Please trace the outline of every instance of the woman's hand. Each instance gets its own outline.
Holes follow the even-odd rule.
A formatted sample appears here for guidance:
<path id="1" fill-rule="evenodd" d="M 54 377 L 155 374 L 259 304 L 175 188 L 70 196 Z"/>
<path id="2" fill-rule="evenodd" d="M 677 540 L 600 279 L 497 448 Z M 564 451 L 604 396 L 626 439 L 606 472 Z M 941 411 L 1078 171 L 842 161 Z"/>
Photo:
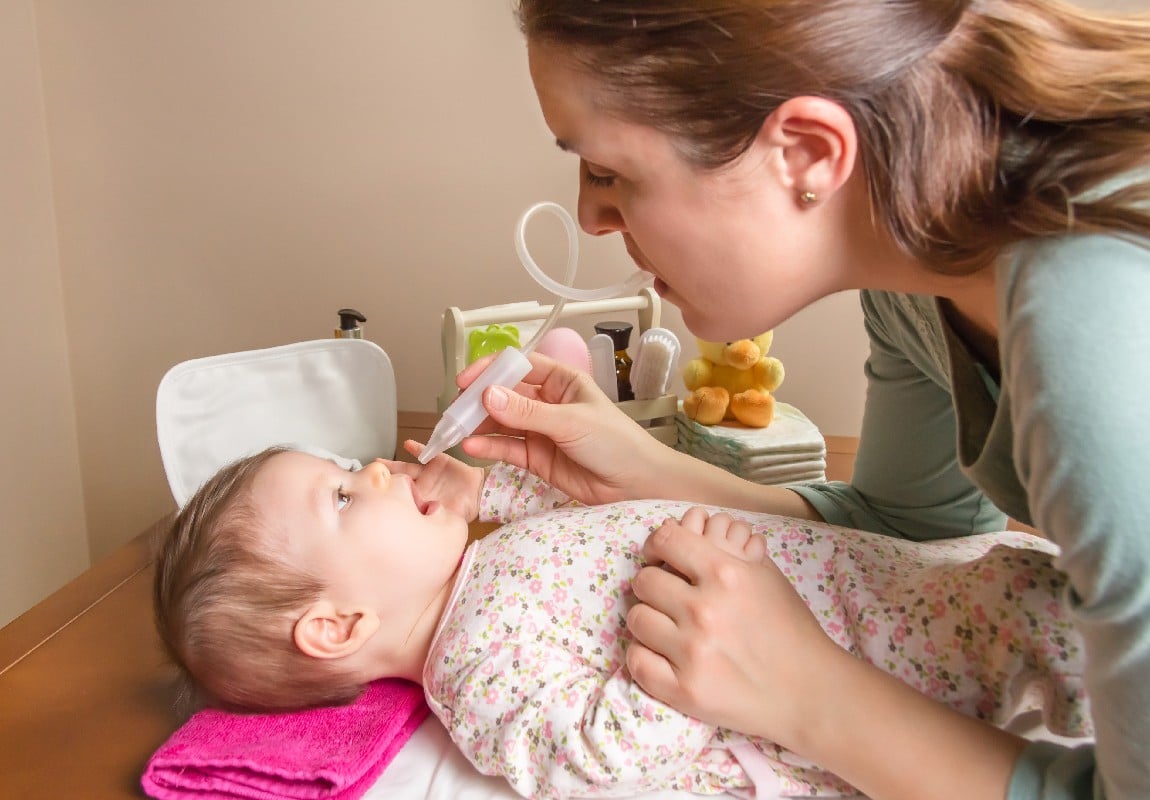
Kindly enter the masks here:
<path id="1" fill-rule="evenodd" d="M 479 497 L 484 479 L 483 469 L 466 464 L 446 454 L 439 454 L 426 465 L 401 461 L 384 461 L 392 474 L 405 474 L 411 477 L 419 497 L 424 500 L 435 500 L 449 510 L 462 516 L 470 522 L 478 518 L 479 510 Z M 405 450 L 413 456 L 418 456 L 425 446 L 413 440 L 406 440 L 403 445 Z"/>
<path id="2" fill-rule="evenodd" d="M 742 533 L 717 515 L 704 519 L 705 511 L 691 509 L 680 524 L 669 520 L 648 538 L 643 551 L 648 563 L 631 584 L 638 603 L 628 612 L 627 625 L 635 638 L 627 652 L 627 665 L 634 679 L 651 695 L 692 716 L 745 734 L 761 736 L 811 760 L 857 787 L 865 796 L 890 800 L 1003 798 L 1024 741 L 936 702 L 836 645 L 823 631 L 797 592 L 769 558 L 753 561 L 723 549 L 740 541 Z"/>
<path id="3" fill-rule="evenodd" d="M 641 570 L 631 586 L 639 603 L 630 609 L 626 622 L 635 639 L 627 653 L 628 668 L 643 689 L 676 709 L 711 723 L 793 747 L 806 721 L 807 702 L 828 690 L 818 684 L 824 659 L 838 658 L 843 652 L 824 633 L 812 614 L 786 578 L 755 544 L 749 547 L 761 557 L 748 559 L 747 542 L 757 538 L 725 514 L 708 517 L 701 509 L 691 509 L 680 524 L 669 521 L 650 535 L 642 551 L 649 565 Z"/>
<path id="4" fill-rule="evenodd" d="M 671 451 L 613 405 L 586 373 L 534 353 L 528 356 L 534 366 L 514 392 L 500 387 L 490 387 L 484 392 L 483 402 L 490 416 L 475 432 L 482 434 L 465 439 L 461 448 L 472 457 L 504 461 L 525 468 L 580 502 L 596 504 L 631 498 L 659 496 L 651 483 L 668 470 L 659 466 Z M 486 358 L 469 366 L 456 379 L 461 388 L 466 388 L 490 361 Z"/>

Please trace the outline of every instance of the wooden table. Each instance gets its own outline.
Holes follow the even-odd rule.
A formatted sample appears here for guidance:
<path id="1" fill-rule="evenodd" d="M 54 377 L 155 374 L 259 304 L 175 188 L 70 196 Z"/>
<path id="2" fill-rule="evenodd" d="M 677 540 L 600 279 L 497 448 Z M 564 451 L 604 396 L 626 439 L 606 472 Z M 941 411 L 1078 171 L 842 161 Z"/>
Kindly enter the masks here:
<path id="1" fill-rule="evenodd" d="M 24 800 L 114 800 L 145 797 L 137 782 L 148 758 L 178 723 L 171 709 L 170 673 L 165 665 L 151 619 L 151 532 L 145 532 L 0 631 L 0 797 Z"/>

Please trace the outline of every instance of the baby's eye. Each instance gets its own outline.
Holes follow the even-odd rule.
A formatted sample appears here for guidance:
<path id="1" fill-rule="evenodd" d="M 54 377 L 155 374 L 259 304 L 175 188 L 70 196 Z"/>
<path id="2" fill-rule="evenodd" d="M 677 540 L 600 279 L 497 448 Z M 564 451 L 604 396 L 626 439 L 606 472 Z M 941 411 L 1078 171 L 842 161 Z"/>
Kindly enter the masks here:
<path id="1" fill-rule="evenodd" d="M 342 511 L 351 503 L 351 496 L 346 492 L 344 490 L 342 484 L 337 488 L 336 495 L 336 511 Z"/>

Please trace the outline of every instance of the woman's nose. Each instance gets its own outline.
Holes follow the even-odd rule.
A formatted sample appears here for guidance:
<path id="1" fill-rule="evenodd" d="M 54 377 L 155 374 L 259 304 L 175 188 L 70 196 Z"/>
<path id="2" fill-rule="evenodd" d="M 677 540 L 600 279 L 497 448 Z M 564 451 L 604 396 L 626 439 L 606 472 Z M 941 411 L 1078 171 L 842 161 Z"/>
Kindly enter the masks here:
<path id="1" fill-rule="evenodd" d="M 617 207 L 609 199 L 610 189 L 605 187 L 589 187 L 585 185 L 580 188 L 578 204 L 578 215 L 580 227 L 590 235 L 600 236 L 625 230 L 625 224 Z"/>

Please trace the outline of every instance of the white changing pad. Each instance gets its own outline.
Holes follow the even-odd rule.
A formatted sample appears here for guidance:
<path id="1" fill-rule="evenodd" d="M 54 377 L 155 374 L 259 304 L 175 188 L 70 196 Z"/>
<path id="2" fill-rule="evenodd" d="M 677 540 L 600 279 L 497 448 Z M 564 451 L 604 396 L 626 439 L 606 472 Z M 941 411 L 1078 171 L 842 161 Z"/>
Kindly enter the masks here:
<path id="1" fill-rule="evenodd" d="M 363 800 L 523 800 L 509 786 L 503 778 L 480 775 L 454 745 L 440 722 L 430 715 L 423 723 L 373 786 L 364 796 Z M 633 796 L 637 800 L 702 800 L 699 795 L 676 791 L 659 791 Z M 712 797 L 733 799 L 733 795 L 723 794 Z"/>
<path id="2" fill-rule="evenodd" d="M 454 745 L 442 725 L 433 715 L 429 715 L 376 782 L 364 796 L 363 800 L 522 800 L 502 778 L 482 775 L 472 766 Z M 1021 715 L 1007 728 L 1015 733 L 1031 739 L 1045 740 L 1073 746 L 1086 740 L 1071 740 L 1051 735 L 1042 725 L 1038 712 Z M 701 795 L 666 790 L 632 796 L 632 800 L 701 800 Z M 722 794 L 713 797 L 735 800 L 734 795 Z M 853 800 L 866 800 L 862 795 L 855 795 Z M 767 796 L 757 800 L 773 800 Z"/>

